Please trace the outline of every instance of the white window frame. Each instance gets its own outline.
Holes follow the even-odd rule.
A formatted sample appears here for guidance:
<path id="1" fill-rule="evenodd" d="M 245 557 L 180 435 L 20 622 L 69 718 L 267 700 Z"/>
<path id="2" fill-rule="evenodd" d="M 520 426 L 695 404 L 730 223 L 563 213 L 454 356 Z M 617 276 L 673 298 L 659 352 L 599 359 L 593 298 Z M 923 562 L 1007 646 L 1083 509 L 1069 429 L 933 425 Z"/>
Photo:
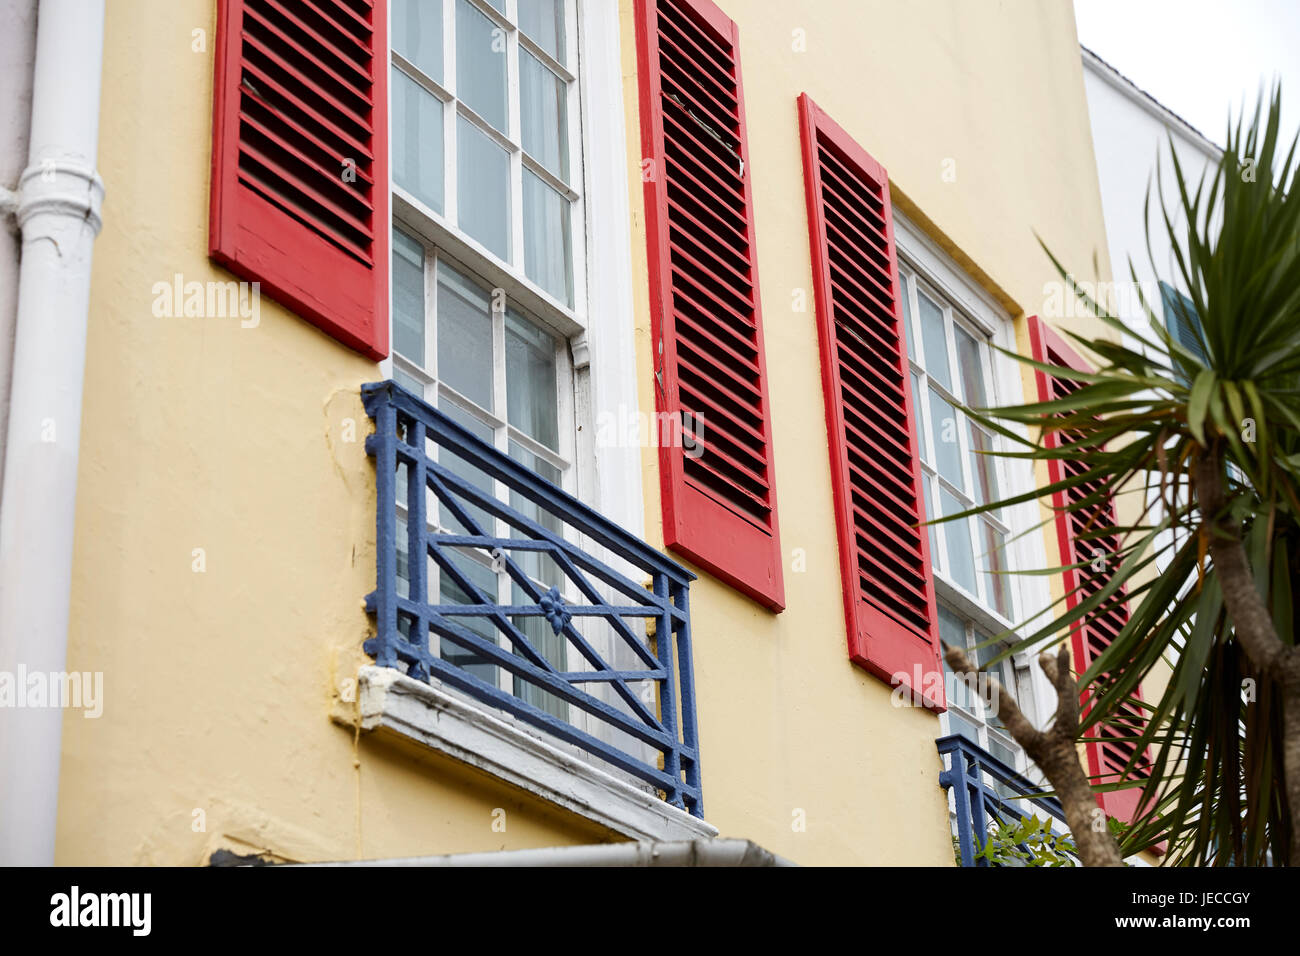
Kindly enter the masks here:
<path id="1" fill-rule="evenodd" d="M 963 404 L 952 389 L 946 387 L 928 372 L 920 359 L 925 349 L 919 337 L 920 314 L 919 299 L 923 295 L 942 310 L 948 367 L 955 381 L 960 375 L 956 347 L 956 330 L 961 329 L 973 338 L 980 347 L 985 393 L 993 403 L 997 401 L 989 334 L 938 291 L 924 272 L 912 266 L 904 260 L 899 269 L 912 275 L 914 281 L 906 283 L 904 291 L 911 296 L 909 308 L 913 326 L 912 342 L 918 358 L 909 360 L 912 374 L 920 384 L 914 399 L 917 422 L 929 425 L 918 438 L 923 478 L 927 489 L 938 489 L 928 500 L 936 515 L 942 512 L 940 495 L 945 491 L 957 499 L 963 510 L 975 506 L 976 500 L 965 491 L 976 486 L 968 428 L 957 427 L 958 458 L 963 488 L 956 488 L 939 472 L 937 440 L 929 403 L 931 389 L 956 409 Z M 996 610 L 987 589 L 986 573 L 979 567 L 984 542 L 981 532 L 985 521 L 1006 538 L 1011 530 L 1002 519 L 990 512 L 973 519 L 964 519 L 967 529 L 976 528 L 972 542 L 976 592 L 970 592 L 957 582 L 949 565 L 946 539 L 953 526 L 947 522 L 932 527 L 939 544 L 931 563 L 940 560 L 936 572 L 953 588 L 959 590 L 1001 621 L 1011 622 L 1018 617 L 1017 595 L 1008 584 L 1009 611 L 1004 614 Z M 1006 484 L 1002 459 L 992 459 L 999 495 Z M 1001 446 L 999 436 L 990 435 L 993 449 Z"/>
<path id="2" fill-rule="evenodd" d="M 578 187 L 586 181 L 582 145 L 579 71 L 560 63 L 516 27 L 518 0 L 505 0 L 506 13 L 499 12 L 486 0 L 443 0 L 443 77 L 440 83 L 406 59 L 390 44 L 390 64 L 443 104 L 443 213 L 439 213 L 394 182 L 390 183 L 396 218 L 458 259 L 474 264 L 472 272 L 542 319 L 561 335 L 574 336 L 586 330 L 588 313 L 582 265 L 585 261 L 584 194 Z M 462 117 L 509 154 L 510 259 L 502 259 L 458 227 L 458 122 Z M 508 130 L 502 133 L 457 96 L 455 15 L 458 2 L 467 2 L 504 32 L 506 40 Z M 574 303 L 570 308 L 525 275 L 522 170 L 531 171 L 570 202 L 570 242 Z M 531 54 L 567 83 L 569 183 L 565 183 L 522 150 L 519 62 L 521 48 Z M 565 0 L 565 51 L 570 62 L 581 60 L 576 0 Z"/>
<path id="3" fill-rule="evenodd" d="M 639 446 L 597 442 L 596 416 L 603 412 L 636 422 L 639 412 L 636 327 L 633 287 L 629 165 L 624 110 L 620 20 L 617 5 L 604 0 L 568 0 L 565 45 L 577 82 L 571 82 L 568 108 L 570 181 L 580 194 L 571 211 L 574 309 L 566 308 L 526 278 L 523 269 L 503 262 L 390 180 L 389 221 L 428 245 L 438 247 L 480 281 L 500 289 L 520 310 L 568 339 L 570 356 L 566 357 L 573 388 L 572 422 L 576 419 L 576 466 L 572 493 L 634 534 L 643 535 L 645 526 Z M 447 10 L 453 0 L 444 0 L 444 75 L 454 76 L 454 39 Z M 391 355 L 380 362 L 381 375 L 391 378 L 394 362 Z M 453 169 L 444 169 L 444 192 L 455 182 Z M 517 20 L 517 0 L 506 0 L 509 19 Z M 391 39 L 392 21 L 389 17 L 389 62 L 397 62 Z M 393 340 L 390 279 L 389 340 Z M 457 111 L 444 108 L 444 124 Z M 445 140 L 444 154 L 453 152 Z"/>
<path id="4" fill-rule="evenodd" d="M 974 282 L 942 248 L 894 208 L 895 240 L 901 263 L 938 296 L 940 304 L 958 310 L 969 330 L 979 332 L 990 344 L 1016 353 L 1015 325 L 1010 314 L 991 294 Z M 936 598 L 992 636 L 1009 631 L 1008 643 L 1025 636 L 1044 621 L 1041 615 L 1023 624 L 1029 613 L 1051 608 L 1050 586 L 1044 576 L 1009 574 L 1012 617 L 1002 615 L 932 565 Z M 1032 531 L 1042 520 L 1037 502 L 1031 501 L 1003 509 L 1008 538 L 1005 553 L 1009 570 L 1047 568 L 1045 535 Z M 986 380 L 990 406 L 1017 404 L 1025 401 L 1020 362 L 1007 355 L 990 348 Z M 1029 654 L 1016 654 L 1013 663 L 1019 676 L 1028 673 L 1028 694 L 1022 687 L 1022 710 L 1040 728 L 1055 709 L 1055 692 Z M 1000 496 L 1006 499 L 1032 490 L 1037 486 L 1032 461 L 995 458 Z M 960 429 L 963 474 L 969 479 L 970 464 L 964 429 Z M 919 314 L 913 308 L 913 344 L 919 356 L 924 346 L 919 336 Z M 1018 770 L 1024 772 L 1028 763 L 1017 745 Z M 1025 427 L 1004 422 L 1014 433 L 1027 434 Z M 950 732 L 946 715 L 940 715 L 944 735 Z M 943 524 L 934 526 L 943 548 Z M 976 541 L 974 550 L 977 563 L 983 546 Z M 958 374 L 954 355 L 948 357 L 954 375 Z M 1001 436 L 994 436 L 995 448 L 1003 447 Z M 925 456 L 935 463 L 931 448 Z M 931 502 L 939 514 L 939 501 Z M 924 394 L 913 398 L 922 402 Z"/>
<path id="5" fill-rule="evenodd" d="M 516 265 L 504 262 L 458 230 L 451 219 L 435 212 L 392 181 L 390 128 L 389 228 L 400 228 L 430 252 L 446 256 L 457 268 L 482 284 L 502 289 L 511 305 L 568 341 L 567 354 L 556 370 L 561 379 L 561 427 L 570 422 L 572 442 L 561 449 L 570 462 L 565 489 L 633 534 L 644 535 L 644 507 L 640 446 L 597 443 L 596 410 L 634 419 L 639 415 L 636 324 L 633 289 L 630 181 L 623 94 L 622 29 L 617 5 L 604 0 L 569 0 L 566 10 L 566 47 L 577 81 L 569 83 L 570 181 L 580 193 L 571 211 L 574 305 L 570 310 L 525 277 L 521 257 Z M 436 329 L 429 335 L 430 296 L 436 297 L 436 266 L 425 258 L 426 353 L 436 349 Z M 444 75 L 454 76 L 454 49 L 449 57 L 446 48 L 455 42 L 446 10 L 451 0 L 444 0 Z M 499 757 L 503 766 L 527 765 L 531 744 L 512 746 Z M 382 377 L 392 377 L 395 368 L 412 373 L 411 364 L 392 352 L 378 364 Z M 551 747 L 589 759 L 578 750 L 520 724 L 520 735 L 545 738 Z M 514 725 L 514 718 L 465 699 L 462 708 Z M 452 91 L 416 81 L 444 101 L 444 124 L 455 121 L 455 111 L 445 106 Z M 444 172 L 444 206 L 455 182 L 454 154 Z M 522 236 L 512 227 L 512 251 L 522 257 Z M 393 342 L 392 282 L 389 278 L 389 342 Z M 502 15 L 478 0 L 474 4 L 500 24 Z M 584 713 L 570 713 L 576 725 L 594 730 Z M 517 0 L 506 0 L 509 19 L 516 20 Z M 396 63 L 389 18 L 389 64 Z M 507 81 L 518 83 L 517 68 L 510 68 Z M 616 555 L 606 555 L 612 567 L 622 566 Z M 444 159 L 454 151 L 444 139 Z M 388 117 L 393 118 L 390 84 Z"/>

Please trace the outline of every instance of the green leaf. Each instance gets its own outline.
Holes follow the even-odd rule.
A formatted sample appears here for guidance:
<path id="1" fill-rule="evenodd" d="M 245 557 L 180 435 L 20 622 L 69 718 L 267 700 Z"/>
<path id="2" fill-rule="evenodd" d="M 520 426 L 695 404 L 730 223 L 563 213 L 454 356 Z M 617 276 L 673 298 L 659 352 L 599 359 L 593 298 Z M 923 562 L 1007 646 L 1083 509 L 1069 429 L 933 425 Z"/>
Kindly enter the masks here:
<path id="1" fill-rule="evenodd" d="M 1192 387 L 1187 410 L 1187 423 L 1191 432 L 1200 444 L 1207 445 L 1204 429 L 1204 421 L 1216 380 L 1216 375 L 1213 369 L 1203 369 L 1197 376 Z"/>

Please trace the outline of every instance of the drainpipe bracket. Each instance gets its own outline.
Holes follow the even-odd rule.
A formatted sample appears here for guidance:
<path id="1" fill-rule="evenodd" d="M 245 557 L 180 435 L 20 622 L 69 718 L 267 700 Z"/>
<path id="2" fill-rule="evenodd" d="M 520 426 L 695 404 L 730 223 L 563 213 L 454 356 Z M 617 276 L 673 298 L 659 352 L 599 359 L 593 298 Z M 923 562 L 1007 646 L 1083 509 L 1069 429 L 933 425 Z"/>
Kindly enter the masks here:
<path id="1" fill-rule="evenodd" d="M 105 190 L 103 181 L 95 170 L 72 162 L 48 160 L 27 166 L 18 183 L 16 218 L 20 229 L 27 235 L 29 222 L 39 215 L 47 214 L 87 221 L 96 236 L 102 227 L 101 209 Z"/>

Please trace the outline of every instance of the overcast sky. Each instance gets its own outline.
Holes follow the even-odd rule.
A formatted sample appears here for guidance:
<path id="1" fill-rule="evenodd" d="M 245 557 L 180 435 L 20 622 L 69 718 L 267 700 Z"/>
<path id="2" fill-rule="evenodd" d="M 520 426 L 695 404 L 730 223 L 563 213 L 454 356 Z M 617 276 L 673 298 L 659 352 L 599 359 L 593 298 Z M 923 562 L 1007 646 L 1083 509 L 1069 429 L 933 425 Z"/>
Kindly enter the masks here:
<path id="1" fill-rule="evenodd" d="M 1079 41 L 1216 143 L 1223 143 L 1229 107 L 1235 120 L 1245 98 L 1251 114 L 1261 85 L 1280 75 L 1282 83 L 1284 129 L 1288 146 L 1300 125 L 1300 0 L 1074 0 Z"/>

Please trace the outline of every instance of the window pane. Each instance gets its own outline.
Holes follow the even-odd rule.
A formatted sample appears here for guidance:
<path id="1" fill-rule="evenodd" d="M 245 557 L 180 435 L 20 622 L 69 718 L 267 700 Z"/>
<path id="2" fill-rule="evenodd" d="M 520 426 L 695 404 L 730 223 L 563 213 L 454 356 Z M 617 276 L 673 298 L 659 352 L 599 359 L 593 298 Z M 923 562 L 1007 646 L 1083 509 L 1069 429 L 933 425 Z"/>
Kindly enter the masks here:
<path id="1" fill-rule="evenodd" d="M 922 400 L 919 378 L 916 373 L 911 373 L 911 392 L 913 404 L 914 424 L 916 431 L 918 448 L 921 459 L 928 462 L 928 456 L 923 425 Z"/>
<path id="2" fill-rule="evenodd" d="M 985 581 L 989 604 L 1005 617 L 1011 617 L 1010 580 L 1006 573 L 1005 536 L 986 522 L 980 521 L 983 532 L 983 565 L 985 569 Z"/>
<path id="3" fill-rule="evenodd" d="M 996 474 L 996 462 L 991 453 L 993 445 L 991 435 L 967 419 L 971 459 L 971 469 L 975 484 L 975 498 L 978 503 L 985 504 L 998 499 L 999 495 Z"/>
<path id="4" fill-rule="evenodd" d="M 565 573 L 551 556 L 540 551 L 521 551 L 512 552 L 511 557 L 529 578 L 543 585 L 543 592 L 552 586 L 562 591 L 567 581 Z M 546 461 L 530 452 L 512 439 L 508 444 L 508 453 L 510 457 L 548 482 L 560 487 L 562 480 L 562 472 Z M 555 534 L 563 536 L 564 524 L 559 518 L 543 509 L 526 497 L 512 490 L 509 497 L 510 506 L 524 516 Z M 523 527 L 512 530 L 516 535 L 531 537 Z M 524 599 L 518 603 L 529 603 Z"/>
<path id="5" fill-rule="evenodd" d="M 924 509 L 927 522 L 934 519 L 931 484 L 933 479 L 930 475 L 922 473 L 922 488 Z M 940 565 L 937 535 L 937 525 L 928 525 L 930 555 L 932 567 L 938 568 Z"/>
<path id="6" fill-rule="evenodd" d="M 532 580 L 544 585 L 543 591 L 552 586 L 562 590 L 566 582 L 566 576 L 552 556 L 538 551 L 517 551 L 511 555 L 522 571 Z M 562 481 L 561 471 L 512 440 L 508 444 L 508 454 L 513 459 L 545 480 L 559 487 Z M 563 522 L 524 496 L 512 490 L 509 499 L 510 506 L 524 516 L 557 535 L 563 535 Z M 518 534 L 528 536 L 524 528 L 517 528 Z"/>
<path id="7" fill-rule="evenodd" d="M 987 407 L 984 373 L 979 346 L 975 339 L 959 327 L 955 327 L 957 359 L 963 388 L 962 397 L 967 405 L 974 408 Z"/>
<path id="8" fill-rule="evenodd" d="M 558 448 L 558 427 L 556 365 L 556 343 L 553 337 L 510 311 L 505 320 L 507 413 L 509 423 L 549 447 Z"/>
<path id="9" fill-rule="evenodd" d="M 943 313 L 940 307 L 924 294 L 918 291 L 918 305 L 924 354 L 924 364 L 927 372 L 945 388 L 951 391 L 952 385 L 948 359 Z"/>
<path id="10" fill-rule="evenodd" d="M 443 104 L 398 69 L 392 70 L 392 158 L 394 182 L 439 213 L 443 212 Z"/>
<path id="11" fill-rule="evenodd" d="M 458 0 L 456 14 L 456 52 L 457 96 L 499 131 L 506 132 L 507 116 L 506 91 L 506 43 L 505 32 L 466 0 Z"/>
<path id="12" fill-rule="evenodd" d="M 520 51 L 520 111 L 522 143 L 524 150 L 560 179 L 568 181 L 567 84 L 526 51 Z"/>
<path id="13" fill-rule="evenodd" d="M 563 12 L 564 14 L 564 0 L 520 0 L 518 7 L 518 23 L 521 30 L 544 50 L 561 63 L 565 63 Z"/>
<path id="14" fill-rule="evenodd" d="M 912 338 L 912 325 L 909 289 L 910 283 L 906 274 L 900 272 L 900 283 L 901 289 L 900 293 L 901 313 L 908 354 L 909 358 L 915 360 L 915 353 Z"/>
<path id="15" fill-rule="evenodd" d="M 443 81 L 443 19 L 442 0 L 394 0 L 391 10 L 393 43 L 395 50 L 431 78 L 440 83 Z"/>
<path id="16" fill-rule="evenodd" d="M 497 667 L 474 651 L 463 648 L 444 635 L 440 639 L 440 657 L 495 686 L 498 681 Z M 459 573 L 490 602 L 497 601 L 497 576 L 490 568 L 473 559 L 446 548 L 444 554 L 457 553 L 457 557 L 448 559 Z M 457 585 L 447 571 L 439 569 L 439 585 L 440 601 L 449 604 L 465 604 L 478 603 L 468 592 Z M 474 616 L 459 616 L 453 619 L 456 623 L 492 644 L 498 643 L 496 630 L 487 619 Z"/>
<path id="17" fill-rule="evenodd" d="M 958 421 L 956 409 L 931 388 L 929 395 L 930 404 L 932 436 L 937 464 L 941 476 L 956 488 L 964 490 L 958 429 Z"/>
<path id="18" fill-rule="evenodd" d="M 965 620 L 942 604 L 937 605 L 938 615 L 939 636 L 942 642 L 966 650 L 967 644 Z M 950 704 L 968 710 L 972 707 L 969 688 L 964 681 L 958 681 L 952 678 L 953 672 L 945 659 L 943 663 Z"/>
<path id="19" fill-rule="evenodd" d="M 1005 650 L 1005 645 L 998 643 L 988 643 L 993 636 L 978 629 L 975 633 L 975 640 L 978 645 L 983 645 L 977 649 L 976 654 L 980 668 L 987 670 L 994 677 L 1007 689 L 1014 694 L 1016 688 L 1007 684 L 1006 675 L 1005 659 L 995 667 L 989 669 L 988 664 Z"/>
<path id="20" fill-rule="evenodd" d="M 556 634 L 546 618 L 539 616 L 516 616 L 511 622 L 522 631 L 530 643 L 542 657 L 558 670 L 568 670 L 567 657 L 568 640 L 563 633 Z M 568 706 L 566 701 L 544 690 L 536 684 L 515 674 L 513 682 L 513 693 L 519 698 L 562 720 L 568 720 Z M 512 581 L 512 600 L 514 604 L 523 605 L 536 603 L 518 583 Z M 520 651 L 516 650 L 517 656 L 524 657 Z M 543 594 L 548 589 L 542 588 Z"/>
<path id="21" fill-rule="evenodd" d="M 947 715 L 951 732 L 965 738 L 976 746 L 982 746 L 979 740 L 977 725 L 950 710 Z"/>
<path id="22" fill-rule="evenodd" d="M 411 375 L 395 364 L 393 365 L 392 376 L 394 381 L 418 397 L 423 398 L 425 394 L 424 389 L 424 383 L 417 378 Z"/>
<path id="23" fill-rule="evenodd" d="M 1001 761 L 1012 769 L 1016 769 L 1016 752 L 1004 742 L 1000 737 L 990 734 L 988 748 L 993 757 Z M 1015 794 L 1015 788 L 1002 785 L 998 791 L 1005 796 L 1011 796 Z M 994 718 L 992 722 L 992 726 L 1001 726 L 996 723 Z M 1025 807 L 1026 813 L 1029 807 Z"/>
<path id="24" fill-rule="evenodd" d="M 495 485 L 491 476 L 471 465 L 449 448 L 440 446 L 438 450 L 438 460 L 441 465 L 490 498 L 495 497 Z M 467 411 L 448 400 L 439 401 L 439 409 L 455 422 L 489 445 L 493 444 L 493 429 Z M 480 532 L 490 534 L 496 533 L 495 520 L 492 514 L 477 505 L 469 503 L 462 495 L 453 495 L 454 501 L 477 526 Z M 458 533 L 468 533 L 470 529 L 454 516 L 446 504 L 440 504 L 438 511 L 440 524 Z"/>
<path id="25" fill-rule="evenodd" d="M 458 118 L 458 148 L 457 152 L 458 180 L 458 216 L 460 228 L 504 261 L 510 259 L 509 222 L 509 155 L 464 116 Z"/>
<path id="26" fill-rule="evenodd" d="M 438 268 L 437 319 L 438 375 L 447 385 L 489 411 L 493 411 L 492 364 L 492 328 L 489 297 L 485 292 L 440 260 Z"/>
<path id="27" fill-rule="evenodd" d="M 971 538 L 970 518 L 964 520 L 945 522 L 943 526 L 947 548 L 946 553 L 948 573 L 957 583 L 973 594 L 977 593 L 974 554 Z M 962 511 L 966 508 L 948 491 L 940 489 L 940 501 L 943 515 L 948 516 Z"/>
<path id="28" fill-rule="evenodd" d="M 556 192 L 529 170 L 524 169 L 523 178 L 524 253 L 526 275 L 558 300 L 568 305 L 572 304 L 570 225 L 570 205 L 568 200 Z"/>
<path id="29" fill-rule="evenodd" d="M 513 623 L 522 630 L 536 649 L 554 666 L 562 670 L 567 669 L 567 639 L 562 635 L 557 635 L 545 617 L 513 617 Z M 544 594 L 551 586 L 563 590 L 565 575 L 552 557 L 539 552 L 519 552 L 511 554 L 519 566 Z M 561 718 L 566 718 L 566 703 L 532 683 L 516 677 L 513 689 L 517 696 Z M 512 440 L 509 444 L 509 455 L 545 480 L 560 485 L 562 475 L 558 469 L 534 455 Z M 562 534 L 561 521 L 521 495 L 511 492 L 510 507 L 556 534 Z M 524 606 L 535 602 L 517 582 L 512 582 L 512 601 Z M 519 534 L 525 534 L 524 529 L 517 529 Z"/>
<path id="30" fill-rule="evenodd" d="M 393 230 L 393 333 L 395 350 L 421 366 L 425 364 L 424 337 L 425 333 L 423 266 L 423 250 L 419 243 L 400 231 Z"/>

